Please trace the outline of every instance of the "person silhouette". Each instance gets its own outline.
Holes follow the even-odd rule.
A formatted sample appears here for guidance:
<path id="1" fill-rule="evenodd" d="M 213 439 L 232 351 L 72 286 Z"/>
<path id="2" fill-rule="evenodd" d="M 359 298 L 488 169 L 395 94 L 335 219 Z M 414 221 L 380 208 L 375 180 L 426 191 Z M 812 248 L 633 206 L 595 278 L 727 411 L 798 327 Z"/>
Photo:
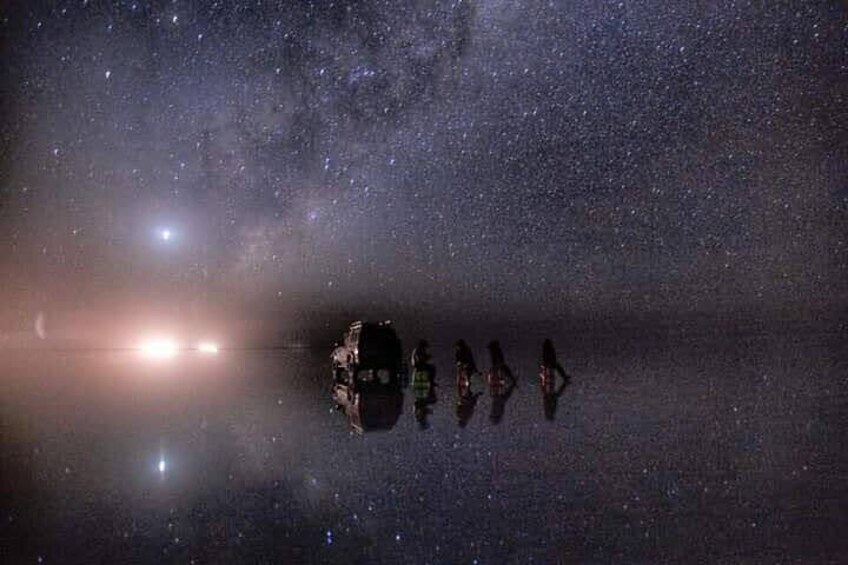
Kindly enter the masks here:
<path id="1" fill-rule="evenodd" d="M 569 379 L 561 365 L 558 361 L 552 341 L 549 339 L 545 339 L 542 346 L 542 360 L 540 366 L 540 387 L 543 397 L 543 405 L 544 415 L 547 420 L 553 420 L 556 412 L 559 398 L 563 394 L 568 383 Z M 561 379 L 561 384 L 557 388 L 557 374 Z"/>
<path id="2" fill-rule="evenodd" d="M 467 373 L 467 369 L 462 366 L 458 365 L 457 376 L 457 389 L 456 412 L 457 422 L 460 427 L 466 427 L 474 412 L 478 399 L 482 393 L 473 391 L 470 375 Z"/>
<path id="3" fill-rule="evenodd" d="M 506 363 L 502 349 L 498 341 L 491 341 L 488 346 L 491 360 L 491 368 L 487 375 L 487 382 L 492 402 L 490 416 L 490 420 L 493 424 L 497 424 L 502 421 L 505 410 L 506 403 L 511 396 L 516 385 L 516 381 L 512 372 Z"/>
<path id="4" fill-rule="evenodd" d="M 455 343 L 456 382 L 457 392 L 460 397 L 463 390 L 470 388 L 471 379 L 474 375 L 479 374 L 471 351 L 465 340 L 461 339 Z"/>

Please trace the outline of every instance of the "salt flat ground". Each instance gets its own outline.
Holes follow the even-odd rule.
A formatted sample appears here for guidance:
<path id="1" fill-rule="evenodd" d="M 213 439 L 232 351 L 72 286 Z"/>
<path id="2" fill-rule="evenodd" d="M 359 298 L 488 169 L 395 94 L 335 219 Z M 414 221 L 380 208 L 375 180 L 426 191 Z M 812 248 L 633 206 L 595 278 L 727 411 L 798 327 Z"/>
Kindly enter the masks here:
<path id="1" fill-rule="evenodd" d="M 5 563 L 175 562 L 188 563 L 331 562 L 510 563 L 539 562 L 833 562 L 848 554 L 845 450 L 846 350 L 841 332 L 824 326 L 794 331 L 665 331 L 551 335 L 570 379 L 552 421 L 546 420 L 536 374 L 542 336 L 517 331 L 502 339 L 503 351 L 519 382 L 499 424 L 491 423 L 491 400 L 485 390 L 467 427 L 457 426 L 450 345 L 457 335 L 403 336 L 408 346 L 422 336 L 431 339 L 440 391 L 424 430 L 413 417 L 409 390 L 400 422 L 390 431 L 352 434 L 343 414 L 333 411 L 329 396 L 328 348 L 231 350 L 209 358 L 187 353 L 169 361 L 142 359 L 133 351 L 0 351 L 0 403 L 2 418 L 2 555 Z M 488 368 L 482 333 L 468 337 L 482 369 Z"/>

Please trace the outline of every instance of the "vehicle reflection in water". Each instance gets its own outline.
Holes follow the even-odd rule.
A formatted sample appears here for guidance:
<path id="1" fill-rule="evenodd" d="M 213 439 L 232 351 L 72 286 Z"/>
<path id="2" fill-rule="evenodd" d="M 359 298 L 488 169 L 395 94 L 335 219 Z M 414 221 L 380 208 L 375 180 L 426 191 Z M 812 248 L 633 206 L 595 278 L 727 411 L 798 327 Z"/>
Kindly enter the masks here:
<path id="1" fill-rule="evenodd" d="M 390 429 L 396 424 L 402 411 L 403 393 L 400 380 L 401 368 L 401 343 L 390 322 L 371 323 L 358 321 L 351 324 L 342 341 L 331 354 L 333 369 L 333 381 L 332 395 L 337 407 L 345 412 L 353 429 L 361 433 L 369 430 Z"/>
<path id="2" fill-rule="evenodd" d="M 494 424 L 498 424 L 503 420 L 506 404 L 512 395 L 515 389 L 516 383 L 513 373 L 505 361 L 502 349 L 498 341 L 493 341 L 487 346 L 489 350 L 491 359 L 491 368 L 487 375 L 487 382 L 492 402 L 490 414 L 490 421 Z"/>
<path id="3" fill-rule="evenodd" d="M 332 395 L 338 409 L 345 412 L 353 429 L 361 433 L 366 431 L 391 429 L 397 422 L 402 412 L 404 399 L 397 372 L 386 369 L 375 370 L 371 369 L 358 370 L 355 376 L 349 378 L 346 374 L 333 385 Z"/>

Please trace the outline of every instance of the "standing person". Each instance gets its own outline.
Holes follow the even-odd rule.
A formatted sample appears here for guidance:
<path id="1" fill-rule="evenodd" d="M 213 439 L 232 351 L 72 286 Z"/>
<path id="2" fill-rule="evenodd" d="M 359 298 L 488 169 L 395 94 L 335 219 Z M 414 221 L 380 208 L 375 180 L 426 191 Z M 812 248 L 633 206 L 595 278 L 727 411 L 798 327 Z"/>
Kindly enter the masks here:
<path id="1" fill-rule="evenodd" d="M 557 372 L 564 378 L 565 378 L 564 370 L 557 360 L 557 356 L 552 341 L 549 339 L 545 339 L 542 346 L 542 366 L 553 369 Z"/>
<path id="2" fill-rule="evenodd" d="M 471 378 L 477 371 L 471 352 L 464 340 L 459 340 L 456 344 L 456 358 L 457 372 L 456 387 L 457 391 L 456 410 L 456 414 L 458 425 L 462 428 L 466 427 L 474 412 L 478 399 L 482 393 L 473 391 L 472 386 Z"/>
<path id="3" fill-rule="evenodd" d="M 540 367 L 540 386 L 543 396 L 543 401 L 545 418 L 553 421 L 556 411 L 559 397 L 563 394 L 568 382 L 568 377 L 559 363 L 551 339 L 545 339 L 542 348 L 542 361 Z M 557 376 L 560 375 L 562 381 L 559 387 L 556 386 Z"/>
<path id="4" fill-rule="evenodd" d="M 490 417 L 490 421 L 495 424 L 500 423 L 503 418 L 506 403 L 512 394 L 516 385 L 516 381 L 512 372 L 506 363 L 502 350 L 498 341 L 491 341 L 488 346 L 490 352 L 491 362 L 491 368 L 487 375 L 487 382 L 492 402 Z"/>
<path id="5" fill-rule="evenodd" d="M 490 353 L 491 368 L 487 375 L 487 380 L 492 396 L 500 396 L 508 388 L 514 387 L 516 383 L 514 376 L 505 361 L 504 354 L 498 341 L 491 341 L 487 347 Z"/>
<path id="6" fill-rule="evenodd" d="M 411 355 L 411 364 L 414 369 L 429 369 L 431 358 L 429 351 L 429 343 L 425 340 L 420 340 Z"/>
<path id="7" fill-rule="evenodd" d="M 411 363 L 413 370 L 412 383 L 413 391 L 416 402 L 431 404 L 436 401 L 435 394 L 434 366 L 430 363 L 431 357 L 429 350 L 429 343 L 425 340 L 420 340 L 418 344 L 412 353 L 411 359 Z"/>
<path id="8" fill-rule="evenodd" d="M 478 373 L 472 352 L 466 342 L 462 338 L 455 343 L 456 381 L 457 391 L 459 396 L 463 396 L 463 392 L 469 389 L 472 376 Z"/>

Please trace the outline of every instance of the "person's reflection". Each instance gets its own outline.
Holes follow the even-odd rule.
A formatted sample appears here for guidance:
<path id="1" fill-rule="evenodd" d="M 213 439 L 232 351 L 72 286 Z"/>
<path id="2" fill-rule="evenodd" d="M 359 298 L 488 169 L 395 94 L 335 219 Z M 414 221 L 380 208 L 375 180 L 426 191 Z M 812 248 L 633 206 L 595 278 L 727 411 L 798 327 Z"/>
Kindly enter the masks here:
<path id="1" fill-rule="evenodd" d="M 540 387 L 542 392 L 543 398 L 544 415 L 547 420 L 554 420 L 558 404 L 558 400 L 564 392 L 569 380 L 569 378 L 558 361 L 553 345 L 550 339 L 545 339 L 542 348 L 542 361 L 540 367 Z M 557 388 L 557 374 L 561 379 L 561 384 Z"/>
<path id="2" fill-rule="evenodd" d="M 431 361 L 428 344 L 425 340 L 421 340 L 413 352 L 411 359 L 413 370 L 412 386 L 414 401 L 414 409 L 413 414 L 420 428 L 425 430 L 428 426 L 427 417 L 431 412 L 429 405 L 436 403 L 435 386 L 435 368 Z"/>
<path id="3" fill-rule="evenodd" d="M 499 424 L 502 420 L 504 415 L 506 403 L 512 394 L 516 385 L 516 381 L 512 372 L 506 363 L 504 357 L 502 350 L 498 341 L 493 341 L 488 344 L 491 360 L 491 368 L 487 375 L 487 382 L 492 402 L 490 417 L 490 421 L 494 424 Z"/>
<path id="4" fill-rule="evenodd" d="M 414 417 L 419 426 L 419 429 L 427 429 L 429 426 L 427 419 L 431 411 L 428 404 L 430 404 L 426 398 L 422 399 L 416 399 L 414 402 Z"/>

